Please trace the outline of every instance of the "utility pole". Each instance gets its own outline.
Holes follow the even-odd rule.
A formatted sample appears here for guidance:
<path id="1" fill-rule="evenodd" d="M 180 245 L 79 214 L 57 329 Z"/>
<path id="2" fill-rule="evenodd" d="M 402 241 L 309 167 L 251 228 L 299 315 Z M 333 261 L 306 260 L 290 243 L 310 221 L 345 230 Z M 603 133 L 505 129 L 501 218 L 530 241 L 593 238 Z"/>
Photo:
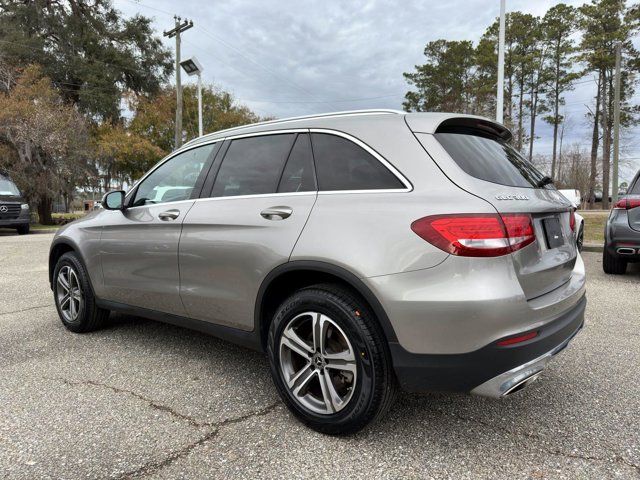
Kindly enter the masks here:
<path id="1" fill-rule="evenodd" d="M 505 18 L 506 0 L 500 0 L 500 21 L 498 47 L 498 61 L 497 84 L 496 120 L 499 123 L 503 123 L 504 84 L 504 57 L 505 35 Z"/>
<path id="2" fill-rule="evenodd" d="M 193 21 L 187 20 L 181 23 L 181 17 L 177 16 L 174 16 L 175 24 L 174 28 L 171 30 L 163 32 L 163 36 L 170 38 L 175 36 L 176 40 L 175 70 L 176 74 L 176 88 L 177 100 L 175 126 L 175 149 L 179 148 L 182 143 L 182 109 L 183 105 L 182 100 L 181 77 L 180 66 L 180 49 L 181 45 L 180 40 L 180 34 L 193 26 Z"/>
<path id="3" fill-rule="evenodd" d="M 198 92 L 198 116 L 199 122 L 198 120 L 199 137 L 203 136 L 203 130 L 202 107 L 202 78 L 201 73 L 198 73 L 198 86 L 197 84 Z"/>
<path id="4" fill-rule="evenodd" d="M 615 77 L 614 104 L 614 117 L 613 154 L 613 160 L 612 199 L 614 206 L 618 199 L 619 163 L 619 135 L 620 113 L 620 100 L 621 78 L 621 43 L 619 42 L 616 46 Z"/>
<path id="5" fill-rule="evenodd" d="M 611 179 L 611 143 L 610 132 L 607 131 L 609 120 L 611 113 L 608 108 L 607 86 L 608 82 L 606 68 L 603 72 L 602 93 L 602 135 L 603 139 L 602 144 L 603 157 L 602 190 L 602 208 L 608 211 L 610 202 L 609 202 Z"/>

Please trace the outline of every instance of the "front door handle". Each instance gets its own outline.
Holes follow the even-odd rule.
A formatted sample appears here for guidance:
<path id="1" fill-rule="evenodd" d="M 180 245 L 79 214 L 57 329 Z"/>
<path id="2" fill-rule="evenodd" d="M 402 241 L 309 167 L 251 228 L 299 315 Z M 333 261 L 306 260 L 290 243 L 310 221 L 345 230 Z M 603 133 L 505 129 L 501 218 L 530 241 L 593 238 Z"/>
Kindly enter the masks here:
<path id="1" fill-rule="evenodd" d="M 158 214 L 158 218 L 163 221 L 174 220 L 180 215 L 180 211 L 176 209 L 172 209 L 160 213 Z"/>
<path id="2" fill-rule="evenodd" d="M 293 209 L 289 207 L 285 206 L 274 206 L 276 207 L 271 207 L 263 210 L 260 214 L 263 218 L 270 220 L 282 220 L 287 218 L 293 213 Z"/>

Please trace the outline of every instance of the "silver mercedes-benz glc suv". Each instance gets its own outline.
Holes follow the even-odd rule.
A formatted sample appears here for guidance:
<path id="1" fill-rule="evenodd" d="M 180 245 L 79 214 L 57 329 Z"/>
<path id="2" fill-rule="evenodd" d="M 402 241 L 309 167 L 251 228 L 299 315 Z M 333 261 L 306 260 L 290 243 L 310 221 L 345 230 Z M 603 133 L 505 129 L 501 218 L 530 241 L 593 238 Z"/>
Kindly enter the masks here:
<path id="1" fill-rule="evenodd" d="M 585 269 L 575 243 L 573 208 L 546 178 L 509 145 L 511 134 L 505 127 L 485 118 L 453 114 L 358 111 L 279 120 L 220 131 L 191 141 L 159 163 L 126 193 L 119 191 L 104 195 L 103 208 L 59 230 L 50 250 L 50 278 L 57 308 L 64 326 L 77 333 L 97 329 L 114 310 L 189 327 L 267 352 L 275 385 L 285 404 L 306 424 L 328 434 L 355 432 L 388 410 L 398 386 L 409 391 L 449 390 L 495 397 L 505 396 L 527 385 L 583 326 L 585 303 Z"/>

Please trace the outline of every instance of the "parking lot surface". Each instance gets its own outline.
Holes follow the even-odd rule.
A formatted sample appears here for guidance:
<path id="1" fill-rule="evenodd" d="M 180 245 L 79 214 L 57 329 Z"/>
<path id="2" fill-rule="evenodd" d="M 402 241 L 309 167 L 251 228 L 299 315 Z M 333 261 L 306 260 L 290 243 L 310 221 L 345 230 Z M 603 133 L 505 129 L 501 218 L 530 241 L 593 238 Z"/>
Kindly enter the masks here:
<path id="1" fill-rule="evenodd" d="M 640 478 L 640 269 L 636 266 L 624 277 L 605 276 L 599 253 L 584 253 L 588 274 L 587 327 L 530 388 L 502 401 L 455 394 L 401 395 L 388 417 L 359 434 L 345 438 L 323 436 L 300 425 L 280 402 L 270 378 L 266 357 L 211 337 L 172 326 L 123 315 L 113 315 L 109 326 L 98 332 L 78 336 L 65 330 L 57 316 L 47 278 L 47 256 L 52 234 L 19 236 L 1 233 L 0 238 L 0 478 L 326 478 Z"/>

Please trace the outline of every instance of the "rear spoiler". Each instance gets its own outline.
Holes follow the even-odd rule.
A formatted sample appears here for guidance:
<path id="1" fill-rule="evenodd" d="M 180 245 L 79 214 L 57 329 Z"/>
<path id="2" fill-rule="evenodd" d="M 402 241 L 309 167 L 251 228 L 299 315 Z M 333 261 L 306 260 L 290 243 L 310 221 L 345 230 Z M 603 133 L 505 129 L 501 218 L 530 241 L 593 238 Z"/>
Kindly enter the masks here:
<path id="1" fill-rule="evenodd" d="M 427 133 L 431 134 L 438 133 L 474 133 L 494 137 L 504 141 L 509 141 L 512 137 L 510 130 L 503 125 L 483 117 L 467 115 L 461 115 L 441 113 L 412 113 L 405 115 L 405 120 L 410 129 L 415 133 Z"/>

